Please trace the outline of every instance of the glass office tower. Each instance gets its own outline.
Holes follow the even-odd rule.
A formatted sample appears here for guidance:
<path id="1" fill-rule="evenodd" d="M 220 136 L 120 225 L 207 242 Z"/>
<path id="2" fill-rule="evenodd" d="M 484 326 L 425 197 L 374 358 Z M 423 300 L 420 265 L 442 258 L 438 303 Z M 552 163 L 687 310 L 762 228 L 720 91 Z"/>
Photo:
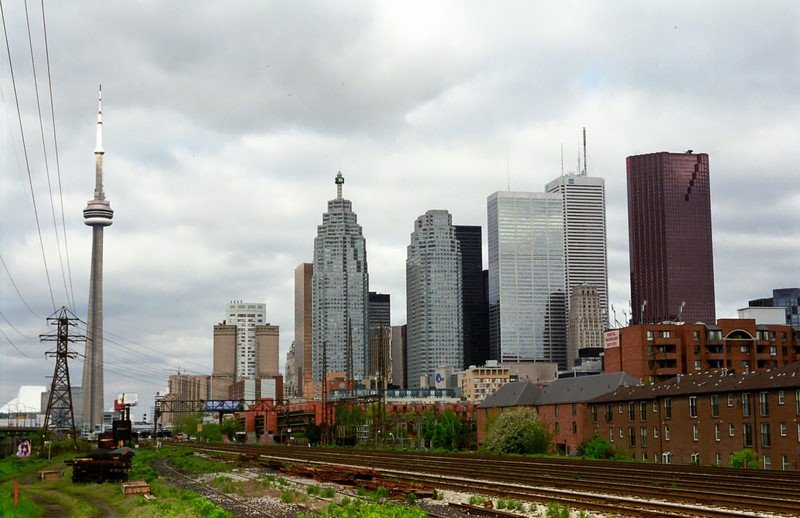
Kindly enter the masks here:
<path id="1" fill-rule="evenodd" d="M 562 203 L 561 194 L 499 191 L 488 197 L 490 357 L 502 362 L 519 361 L 534 361 L 557 362 L 561 368 L 566 368 L 567 359 L 566 334 L 566 286 L 565 277 Z"/>

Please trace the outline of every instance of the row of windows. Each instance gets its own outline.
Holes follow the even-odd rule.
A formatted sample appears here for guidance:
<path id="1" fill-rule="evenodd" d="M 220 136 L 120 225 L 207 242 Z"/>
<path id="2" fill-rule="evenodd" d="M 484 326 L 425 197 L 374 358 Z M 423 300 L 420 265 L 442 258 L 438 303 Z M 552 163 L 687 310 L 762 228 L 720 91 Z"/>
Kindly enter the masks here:
<path id="1" fill-rule="evenodd" d="M 771 425 L 767 423 L 760 423 L 760 446 L 765 448 L 772 447 L 771 434 Z M 743 446 L 749 448 L 754 446 L 753 423 L 743 423 L 742 430 Z M 643 426 L 639 430 L 640 443 L 641 448 L 647 448 L 648 428 Z M 628 442 L 631 447 L 636 447 L 636 427 L 628 427 Z M 722 424 L 714 423 L 714 440 L 719 443 L 722 439 Z M 781 437 L 788 437 L 788 425 L 784 422 L 780 422 L 778 431 Z M 699 442 L 699 428 L 698 424 L 692 424 L 692 441 Z M 664 424 L 663 437 L 664 441 L 670 441 L 670 425 Z M 728 437 L 735 437 L 735 424 L 728 424 Z M 624 428 L 618 427 L 618 434 L 620 441 L 625 438 Z M 659 439 L 659 427 L 653 427 L 653 439 Z M 614 429 L 609 427 L 609 440 L 614 443 Z M 797 439 L 800 443 L 800 423 L 796 423 Z M 573 431 L 577 427 L 573 421 Z M 558 425 L 556 425 L 556 433 L 558 430 Z"/>
<path id="2" fill-rule="evenodd" d="M 758 394 L 758 410 L 761 417 L 769 417 L 769 392 L 761 390 Z M 743 418 L 752 416 L 752 393 L 745 392 L 740 394 L 740 398 Z M 720 415 L 718 394 L 713 394 L 709 396 L 710 417 L 716 418 Z M 688 396 L 689 418 L 698 418 L 698 396 Z M 664 419 L 670 419 L 672 415 L 672 397 L 663 398 Z M 634 422 L 636 414 L 636 402 L 627 402 L 628 419 Z M 639 404 L 639 415 L 641 421 L 646 421 L 648 403 L 642 400 Z M 777 405 L 785 405 L 785 390 L 777 390 Z M 796 389 L 795 400 L 796 414 L 800 416 L 800 389 Z M 727 396 L 727 407 L 733 407 L 737 396 L 730 392 Z M 606 407 L 606 422 L 612 422 L 612 404 L 608 403 Z M 596 405 L 591 405 L 592 421 L 597 422 L 597 410 Z M 652 401 L 652 413 L 658 413 L 659 406 L 657 401 Z M 620 402 L 618 406 L 618 413 L 623 414 L 624 404 Z"/>

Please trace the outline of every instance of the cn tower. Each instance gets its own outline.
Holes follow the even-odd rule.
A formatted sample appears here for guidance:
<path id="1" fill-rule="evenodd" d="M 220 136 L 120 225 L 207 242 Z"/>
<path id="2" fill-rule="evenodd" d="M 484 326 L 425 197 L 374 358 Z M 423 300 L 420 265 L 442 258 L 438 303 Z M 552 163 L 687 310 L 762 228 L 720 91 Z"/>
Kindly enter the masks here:
<path id="1" fill-rule="evenodd" d="M 97 130 L 95 154 L 95 182 L 94 199 L 90 200 L 84 210 L 84 223 L 92 228 L 93 234 L 87 324 L 87 331 L 82 383 L 83 406 L 82 413 L 84 429 L 103 431 L 104 394 L 103 371 L 103 228 L 112 225 L 113 212 L 103 190 L 103 157 L 104 153 L 102 134 L 102 91 L 100 87 L 97 123 Z"/>

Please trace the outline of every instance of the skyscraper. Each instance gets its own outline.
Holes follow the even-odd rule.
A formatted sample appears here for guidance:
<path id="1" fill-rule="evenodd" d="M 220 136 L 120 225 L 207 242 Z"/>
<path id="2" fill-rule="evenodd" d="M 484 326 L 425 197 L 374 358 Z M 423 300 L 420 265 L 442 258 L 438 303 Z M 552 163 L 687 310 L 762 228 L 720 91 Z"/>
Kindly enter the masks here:
<path id="1" fill-rule="evenodd" d="M 382 374 L 384 379 L 389 381 L 391 368 L 391 359 L 390 338 L 391 334 L 390 311 L 390 295 L 369 291 L 368 296 L 369 363 L 368 375 L 375 376 Z"/>
<path id="2" fill-rule="evenodd" d="M 407 300 L 407 376 L 409 388 L 418 388 L 422 385 L 419 379 L 423 376 L 430 376 L 438 367 L 450 367 L 460 371 L 463 367 L 463 322 L 461 253 L 450 214 L 445 210 L 430 210 L 417 218 L 408 249 L 406 266 Z"/>
<path id="3" fill-rule="evenodd" d="M 296 389 L 296 395 L 301 395 L 307 397 L 313 397 L 314 393 L 313 385 L 312 366 L 312 287 L 313 263 L 302 263 L 294 270 L 294 281 L 295 293 L 294 297 L 295 309 L 295 361 L 297 368 L 301 374 Z"/>
<path id="4" fill-rule="evenodd" d="M 592 370 L 597 371 L 601 370 L 601 356 L 604 344 L 604 332 L 606 328 L 598 287 L 587 283 L 582 283 L 572 287 L 569 298 L 568 323 L 568 368 L 581 367 L 582 371 Z"/>
<path id="5" fill-rule="evenodd" d="M 247 303 L 240 301 L 232 301 L 227 306 L 226 316 L 228 324 L 236 326 L 236 349 L 235 353 L 236 365 L 236 381 L 245 378 L 256 378 L 257 355 L 256 326 L 264 323 L 266 305 L 262 303 Z"/>
<path id="6" fill-rule="evenodd" d="M 600 300 L 600 309 L 606 321 L 608 312 L 608 289 L 607 246 L 604 179 L 583 174 L 567 174 L 559 177 L 548 183 L 544 190 L 549 193 L 558 193 L 561 197 L 564 226 L 565 270 L 567 293 L 571 293 L 573 287 L 586 283 L 596 287 Z"/>
<path id="7" fill-rule="evenodd" d="M 489 356 L 488 306 L 486 300 L 485 285 L 483 281 L 482 248 L 482 228 L 478 226 L 455 225 L 455 236 L 459 243 L 462 256 L 462 305 L 463 309 L 464 361 L 463 369 L 471 365 L 480 366 L 484 365 Z"/>
<path id="8" fill-rule="evenodd" d="M 350 201 L 342 198 L 343 176 L 339 172 L 336 177 L 337 197 L 328 202 L 328 208 L 318 229 L 314 244 L 312 287 L 312 313 L 313 377 L 315 381 L 323 378 L 323 368 L 329 371 L 345 371 L 350 379 L 362 379 L 366 371 L 368 340 L 368 273 L 365 240 Z"/>
<path id="9" fill-rule="evenodd" d="M 631 297 L 634 322 L 659 322 L 678 319 L 687 322 L 715 323 L 715 303 L 709 173 L 709 162 L 707 153 L 695 154 L 691 150 L 684 153 L 661 152 L 627 157 L 628 214 L 631 279 Z"/>
<path id="10" fill-rule="evenodd" d="M 104 406 L 103 345 L 103 228 L 112 224 L 113 212 L 103 190 L 103 158 L 104 154 L 102 132 L 102 98 L 100 90 L 96 131 L 95 166 L 95 184 L 94 197 L 83 211 L 85 224 L 92 227 L 93 232 L 86 340 L 82 382 L 83 411 L 82 420 L 85 429 L 102 431 Z"/>
<path id="11" fill-rule="evenodd" d="M 402 325 L 398 326 L 392 326 L 390 342 L 391 344 L 391 360 L 392 364 L 391 373 L 391 379 L 390 383 L 396 387 L 403 388 L 407 388 L 407 381 L 406 377 L 407 367 L 406 363 L 407 355 L 407 325 Z"/>
<path id="12" fill-rule="evenodd" d="M 751 300 L 749 300 L 749 307 L 781 307 L 785 308 L 786 314 L 786 324 L 796 327 L 800 327 L 800 288 L 782 288 L 778 289 L 773 289 L 773 297 Z"/>
<path id="13" fill-rule="evenodd" d="M 213 331 L 213 364 L 211 380 L 211 395 L 212 399 L 219 400 L 227 399 L 230 385 L 237 380 L 236 371 L 237 326 L 229 324 L 225 321 L 214 326 Z"/>
<path id="14" fill-rule="evenodd" d="M 520 361 L 558 362 L 561 368 L 566 368 L 566 305 L 562 203 L 560 194 L 500 191 L 489 196 L 487 203 L 488 218 L 490 358 L 501 362 Z"/>

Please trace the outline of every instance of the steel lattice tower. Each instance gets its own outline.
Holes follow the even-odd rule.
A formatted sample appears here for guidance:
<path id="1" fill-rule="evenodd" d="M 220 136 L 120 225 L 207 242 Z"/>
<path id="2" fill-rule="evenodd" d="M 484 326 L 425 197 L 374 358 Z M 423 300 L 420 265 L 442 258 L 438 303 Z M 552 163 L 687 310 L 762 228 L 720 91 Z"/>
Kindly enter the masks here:
<path id="1" fill-rule="evenodd" d="M 75 427 L 71 387 L 68 364 L 68 359 L 73 359 L 77 357 L 77 353 L 69 350 L 69 342 L 85 341 L 85 337 L 81 335 L 70 335 L 69 328 L 77 325 L 78 318 L 63 306 L 62 308 L 47 319 L 48 323 L 57 327 L 57 332 L 40 335 L 40 340 L 44 342 L 56 341 L 56 350 L 46 352 L 47 356 L 56 358 L 55 365 L 45 417 L 44 428 L 45 432 L 51 430 L 60 434 L 67 432 L 75 438 Z"/>

